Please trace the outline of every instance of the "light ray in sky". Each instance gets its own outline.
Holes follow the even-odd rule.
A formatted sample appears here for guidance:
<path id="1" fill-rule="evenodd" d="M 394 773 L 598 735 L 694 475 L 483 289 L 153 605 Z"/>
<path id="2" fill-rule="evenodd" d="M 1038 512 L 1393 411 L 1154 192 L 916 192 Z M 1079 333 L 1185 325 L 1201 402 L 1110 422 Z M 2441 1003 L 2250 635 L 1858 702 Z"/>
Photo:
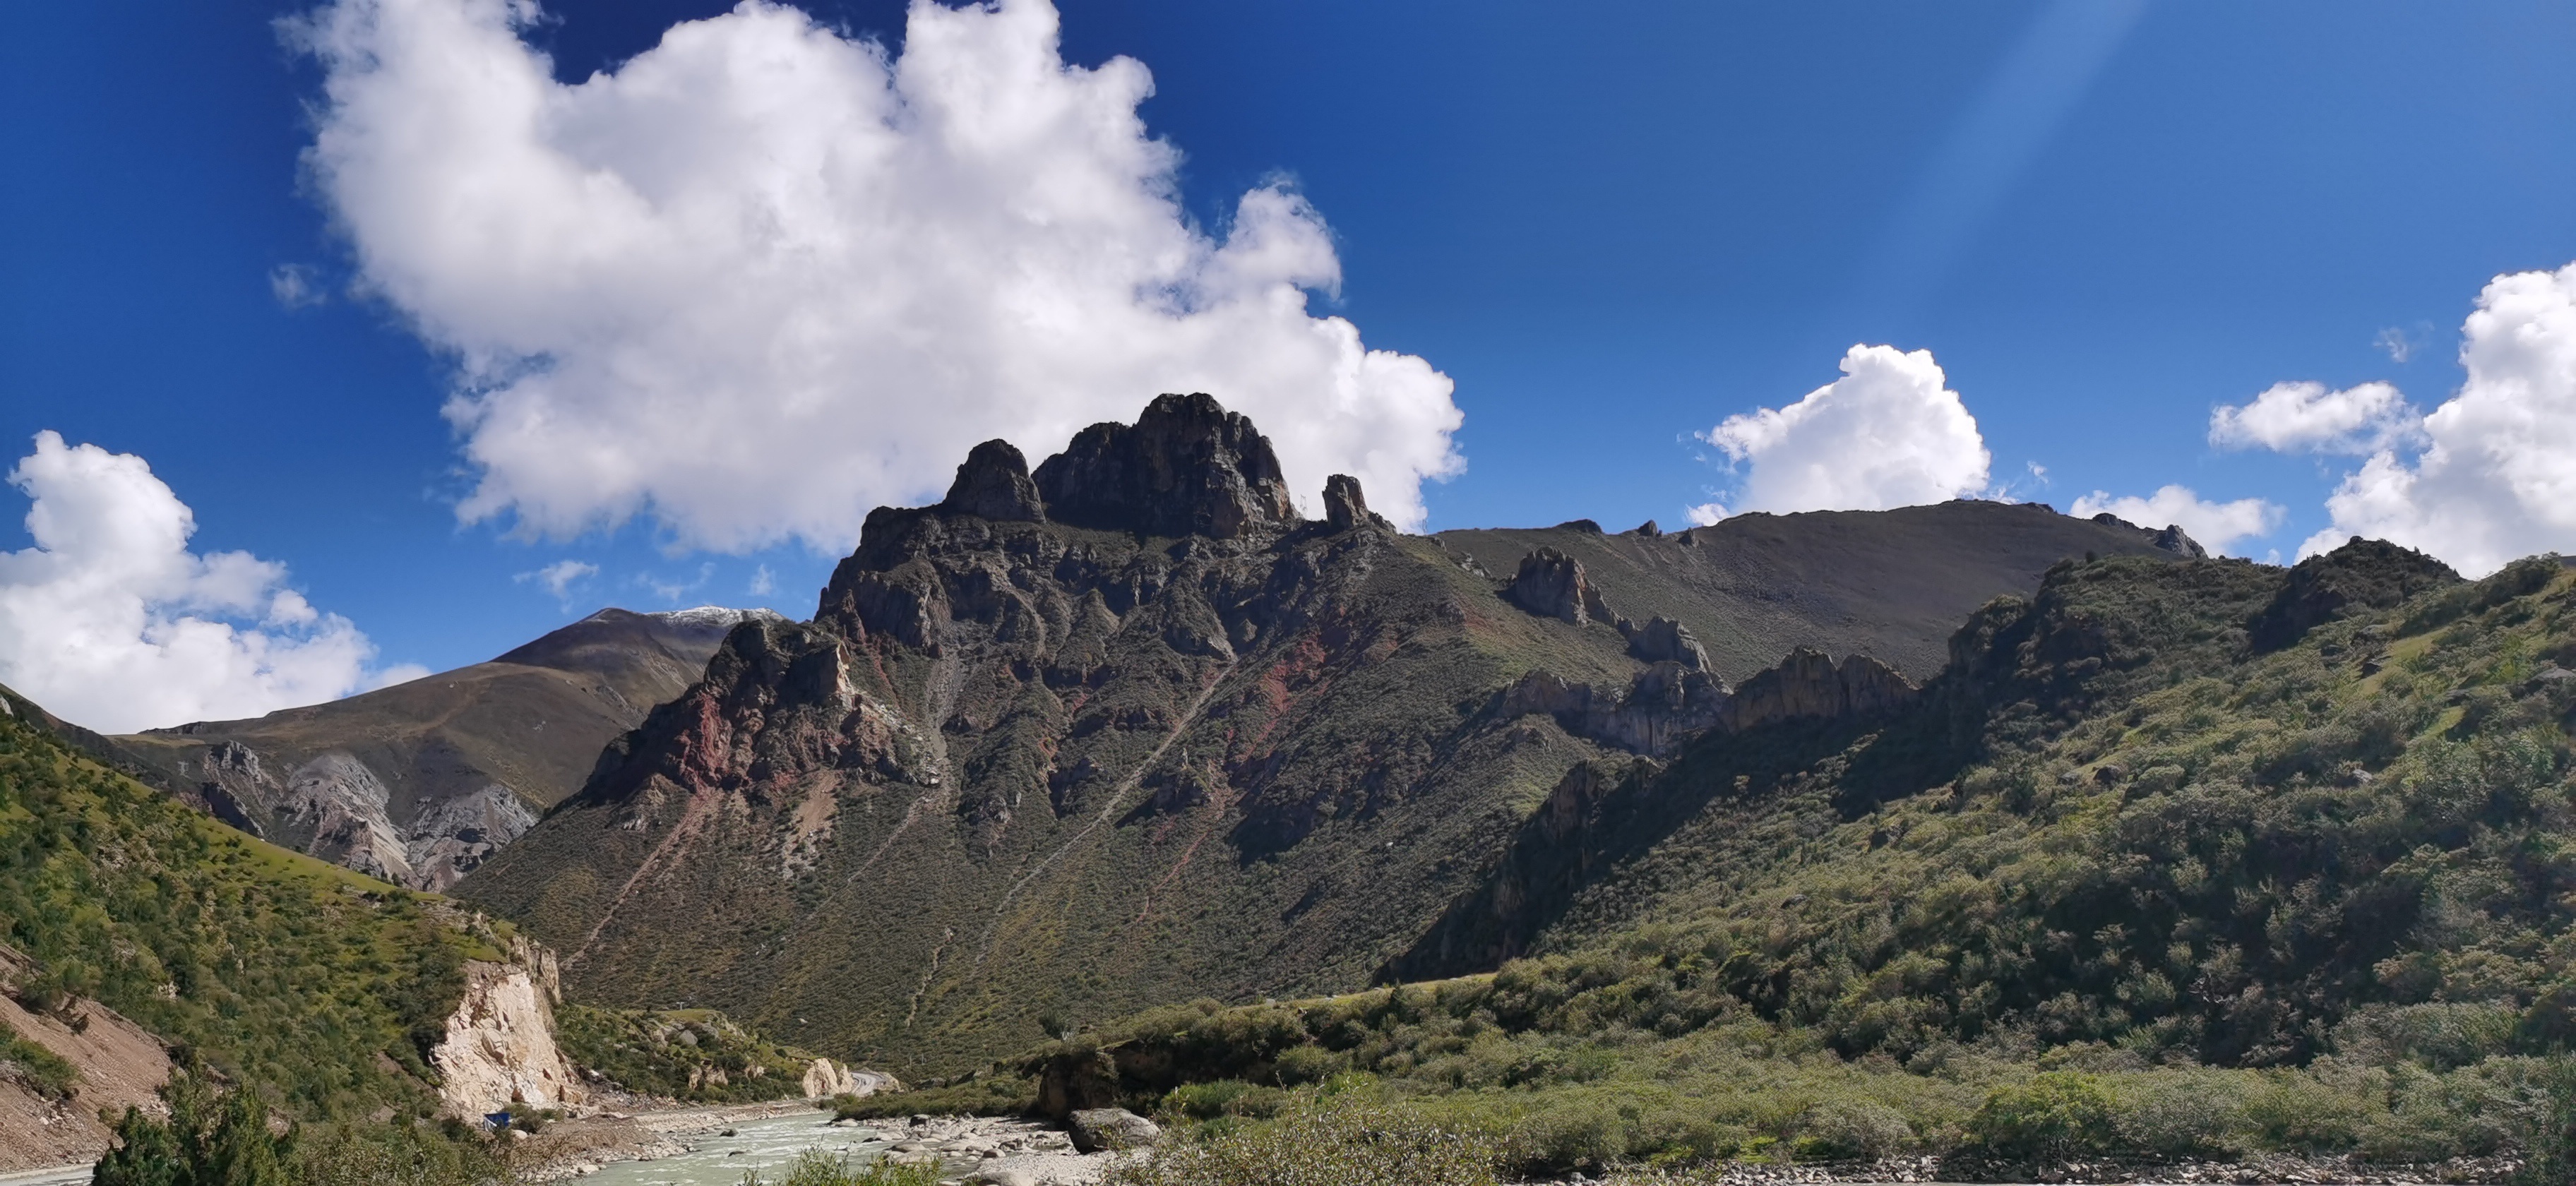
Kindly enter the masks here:
<path id="1" fill-rule="evenodd" d="M 2069 117 L 2147 9 L 2147 0 L 2049 0 L 1972 104 L 1964 111 L 1891 221 L 1869 261 L 1870 279 L 1862 299 L 1867 308 L 1897 315 L 1912 310 L 1940 282 Z"/>

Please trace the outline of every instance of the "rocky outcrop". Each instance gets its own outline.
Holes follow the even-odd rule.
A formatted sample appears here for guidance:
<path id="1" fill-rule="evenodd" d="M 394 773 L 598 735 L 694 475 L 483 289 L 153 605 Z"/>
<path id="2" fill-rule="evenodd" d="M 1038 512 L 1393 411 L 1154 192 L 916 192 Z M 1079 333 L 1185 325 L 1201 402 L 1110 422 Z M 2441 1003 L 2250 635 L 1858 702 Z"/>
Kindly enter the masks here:
<path id="1" fill-rule="evenodd" d="M 1227 411 L 1207 394 L 1163 395 L 1148 405 L 1135 424 L 1100 423 L 1080 431 L 1064 451 L 1039 466 L 1033 478 L 1051 518 L 1075 526 L 1169 537 L 1197 535 L 1226 540 L 1294 527 L 1300 521 L 1272 447 L 1245 416 Z"/>
<path id="2" fill-rule="evenodd" d="M 901 1090 L 902 1085 L 894 1076 L 880 1072 L 856 1070 L 827 1058 L 816 1058 L 807 1068 L 802 1079 L 803 1094 L 810 1099 L 821 1099 L 845 1095 L 865 1097 L 883 1091 Z"/>
<path id="3" fill-rule="evenodd" d="M 2178 525 L 2170 524 L 2160 529 L 2141 527 L 2109 512 L 2103 512 L 2092 516 L 2092 521 L 2106 526 L 2122 528 L 2146 535 L 2152 546 L 2186 559 L 2206 559 L 2209 555 L 2205 547 L 2194 540 Z"/>
<path id="4" fill-rule="evenodd" d="M 1567 732 L 1642 755 L 1663 756 L 1721 721 L 1730 698 L 1725 684 L 1707 673 L 1670 662 L 1654 663 L 1623 688 L 1608 688 L 1572 682 L 1548 672 L 1532 672 L 1497 696 L 1496 712 L 1504 720 L 1537 712 L 1551 715 Z"/>
<path id="5" fill-rule="evenodd" d="M 1496 696 L 1494 711 L 1504 720 L 1537 712 L 1552 716 L 1568 733 L 1648 757 L 1667 756 L 1710 729 L 1735 734 L 1791 719 L 1829 720 L 1888 713 L 1912 704 L 1921 691 L 1900 673 L 1871 657 L 1854 654 L 1838 665 L 1819 651 L 1798 647 L 1778 665 L 1748 678 L 1741 688 L 1731 689 L 1704 670 L 1673 661 L 1654 662 L 1622 689 L 1576 683 L 1545 671 L 1533 671 Z"/>
<path id="6" fill-rule="evenodd" d="M 1045 518 L 1043 502 L 1021 452 L 1007 441 L 996 439 L 977 445 L 959 467 L 949 492 L 939 505 L 941 510 L 954 514 L 968 514 L 995 521 L 1037 521 Z"/>
<path id="7" fill-rule="evenodd" d="M 1337 473 L 1327 479 L 1324 495 L 1327 522 L 1333 532 L 1345 531 L 1365 523 L 1384 523 L 1369 511 L 1358 478 Z"/>
<path id="8" fill-rule="evenodd" d="M 404 837 L 387 815 L 391 797 L 382 780 L 366 764 L 344 751 L 324 753 L 292 770 L 274 813 L 293 832 L 310 837 L 304 849 L 316 856 L 395 884 L 409 883 L 412 872 Z"/>
<path id="9" fill-rule="evenodd" d="M 556 1044 L 553 1009 L 562 997 L 554 953 L 523 939 L 514 941 L 508 962 L 471 961 L 465 966 L 466 990 L 430 1060 L 441 1076 L 440 1097 L 447 1112 L 460 1117 L 479 1117 L 519 1104 L 546 1108 L 581 1102 L 586 1095 L 575 1072 Z"/>
<path id="10" fill-rule="evenodd" d="M 506 786 L 491 784 L 471 795 L 430 803 L 405 831 L 404 853 L 411 871 L 403 883 L 444 893 L 501 848 L 523 834 L 539 820 L 539 813 Z"/>
<path id="11" fill-rule="evenodd" d="M 1504 593 L 1505 598 L 1530 613 L 1559 619 L 1581 627 L 1596 619 L 1612 624 L 1619 620 L 1595 587 L 1591 585 L 1582 564 L 1556 549 L 1542 547 L 1525 556 Z"/>
<path id="12" fill-rule="evenodd" d="M 1894 669 L 1867 655 L 1852 654 L 1837 665 L 1824 653 L 1803 647 L 1796 649 L 1778 665 L 1748 678 L 1734 693 L 1721 714 L 1724 729 L 1739 732 L 1790 719 L 1835 719 L 1891 712 L 1914 702 L 1921 690 Z"/>
<path id="13" fill-rule="evenodd" d="M 1628 640 L 1628 653 L 1639 661 L 1650 663 L 1673 662 L 1693 671 L 1709 671 L 1710 666 L 1707 654 L 1695 636 L 1679 622 L 1658 615 L 1640 627 L 1621 619 L 1620 625 Z"/>

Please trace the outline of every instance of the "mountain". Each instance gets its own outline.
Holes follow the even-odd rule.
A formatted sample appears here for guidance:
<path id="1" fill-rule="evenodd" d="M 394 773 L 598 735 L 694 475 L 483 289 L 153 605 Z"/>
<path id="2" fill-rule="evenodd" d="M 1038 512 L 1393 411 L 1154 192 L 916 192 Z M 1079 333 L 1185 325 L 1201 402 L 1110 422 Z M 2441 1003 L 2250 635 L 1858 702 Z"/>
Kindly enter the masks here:
<path id="1" fill-rule="evenodd" d="M 1878 513 L 1748 516 L 1685 532 L 1605 535 L 1591 525 L 1409 537 L 1369 512 L 1357 481 L 1332 478 L 1320 522 L 1301 520 L 1266 438 L 1206 396 L 1163 396 L 1132 425 L 1095 424 L 1034 470 L 1003 441 L 976 447 L 939 505 L 874 511 L 809 622 L 749 621 L 729 635 L 697 684 L 614 745 L 585 787 L 456 888 L 564 951 L 566 984 L 589 998 L 650 1007 L 717 1006 L 800 1045 L 919 1072 L 1011 1049 L 1047 1012 L 1094 1018 L 1205 994 L 1236 1000 L 1362 984 L 1413 949 L 1484 884 L 1572 771 L 1614 759 L 1665 760 L 1703 733 L 1770 730 L 1784 721 L 1863 719 L 1915 701 L 1956 624 L 1994 596 L 2033 590 L 2056 561 L 2090 555 L 2175 560 L 2197 549 L 2178 533 L 2070 518 L 2041 507 L 1972 502 Z"/>
<path id="2" fill-rule="evenodd" d="M 1670 1165 L 1748 1156 L 1832 1160 L 1890 1158 L 1924 1181 L 2102 1180 L 2105 1157 L 2144 1180 L 2567 1182 L 2576 1154 L 2576 565 L 2544 555 L 2468 583 L 2428 556 L 2358 540 L 2286 571 L 2235 560 L 2075 560 L 2052 567 L 2034 594 L 1997 599 L 1962 622 L 1942 670 L 1906 702 L 1844 719 L 1799 718 L 1696 735 L 1668 763 L 1613 756 L 1576 768 L 1428 933 L 1387 969 L 1401 986 L 1292 1002 L 1168 1006 L 1030 1049 L 968 1083 L 902 1101 L 904 1109 L 1128 1106 L 1239 1125 L 1286 1109 L 1290 1090 L 1356 1070 L 1378 1077 L 1376 1091 L 1477 1131 L 1505 1131 L 1532 1175 L 1625 1160 Z M 2242 1169 L 2175 1173 L 2191 1160 L 2239 1161 Z"/>
<path id="3" fill-rule="evenodd" d="M 199 723 L 94 741 L 94 748 L 246 832 L 392 882 L 442 891 L 532 824 L 544 809 L 578 790 L 604 746 L 696 681 L 730 627 L 767 612 L 704 608 L 645 614 L 610 608 L 486 662 L 324 704 L 284 710 L 254 720 Z"/>

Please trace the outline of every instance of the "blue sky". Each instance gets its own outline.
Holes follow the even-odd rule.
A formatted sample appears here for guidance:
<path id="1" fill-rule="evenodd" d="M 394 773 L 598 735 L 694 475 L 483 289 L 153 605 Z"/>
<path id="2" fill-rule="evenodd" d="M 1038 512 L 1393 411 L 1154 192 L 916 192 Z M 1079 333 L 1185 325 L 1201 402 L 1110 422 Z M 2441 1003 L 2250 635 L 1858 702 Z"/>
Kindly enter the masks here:
<path id="1" fill-rule="evenodd" d="M 1313 204 L 1341 278 L 1309 311 L 1348 319 L 1371 348 L 1416 356 L 1453 381 L 1462 473 L 1421 487 L 1428 527 L 1686 519 L 1690 506 L 1749 506 L 1747 469 L 1695 435 L 1827 385 L 1855 343 L 1930 351 L 1991 455 L 1991 486 L 2064 508 L 2093 491 L 2138 497 L 2177 482 L 2209 500 L 2267 499 L 2279 523 L 2234 549 L 2288 557 L 2331 520 L 2325 504 L 2360 455 L 2211 446 L 2210 414 L 2283 382 L 2390 383 L 2427 410 L 2461 387 L 2460 329 L 2492 276 L 2563 268 L 2576 254 L 2576 10 L 2560 3 L 2232 3 L 1404 4 L 1065 0 L 1063 57 L 1085 67 L 1125 54 L 1152 71 L 1143 124 L 1185 155 L 1174 179 L 1198 228 L 1222 238 L 1245 192 L 1283 185 Z M 0 50 L 0 234 L 0 436 L 19 458 L 39 431 L 141 457 L 194 513 L 196 554 L 242 549 L 287 570 L 277 584 L 363 631 L 384 663 L 471 663 L 601 605 L 764 604 L 802 617 L 838 554 L 811 541 L 674 528 L 649 510 L 613 528 L 514 537 L 529 503 L 468 523 L 457 512 L 483 475 L 441 407 L 459 380 L 455 342 L 418 329 L 422 305 L 347 291 L 363 276 L 340 200 L 298 166 L 327 112 L 325 62 L 283 45 L 273 22 L 311 6 L 239 0 L 94 0 L 29 9 Z M 712 1 L 557 0 L 529 33 L 568 84 L 651 49 L 669 25 L 727 11 Z M 816 3 L 823 22 L 901 47 L 901 5 Z M 567 560 L 597 567 L 559 598 L 521 576 Z M 290 273 L 324 299 L 290 308 L 275 280 Z M 0 550 L 29 547 L 8 504 Z"/>

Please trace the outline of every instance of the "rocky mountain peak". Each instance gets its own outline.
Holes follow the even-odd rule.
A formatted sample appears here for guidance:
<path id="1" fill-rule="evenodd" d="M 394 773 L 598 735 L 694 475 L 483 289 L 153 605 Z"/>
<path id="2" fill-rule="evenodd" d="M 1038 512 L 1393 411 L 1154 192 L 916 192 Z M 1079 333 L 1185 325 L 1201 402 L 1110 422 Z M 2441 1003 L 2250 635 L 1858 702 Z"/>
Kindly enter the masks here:
<path id="1" fill-rule="evenodd" d="M 1163 536 L 1202 535 L 1225 540 L 1295 527 L 1300 521 L 1272 446 L 1247 417 L 1229 411 L 1204 393 L 1156 397 L 1132 426 L 1107 421 L 1081 430 L 1063 451 L 1037 467 L 1033 480 L 1051 518 L 1069 525 Z"/>
<path id="2" fill-rule="evenodd" d="M 1022 452 L 1005 440 L 994 439 L 975 446 L 958 469 L 953 484 L 938 508 L 944 512 L 969 514 L 996 521 L 1043 521 L 1046 511 Z"/>

